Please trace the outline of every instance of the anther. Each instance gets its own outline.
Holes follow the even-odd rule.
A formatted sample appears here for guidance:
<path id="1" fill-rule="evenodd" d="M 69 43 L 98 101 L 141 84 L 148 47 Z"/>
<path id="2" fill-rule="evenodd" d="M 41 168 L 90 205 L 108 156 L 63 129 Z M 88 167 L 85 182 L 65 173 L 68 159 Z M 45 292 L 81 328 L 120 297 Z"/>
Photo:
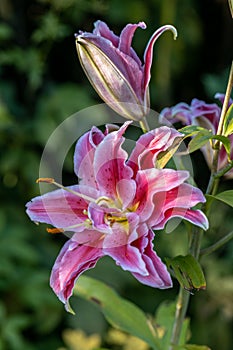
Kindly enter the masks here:
<path id="1" fill-rule="evenodd" d="M 38 178 L 36 181 L 36 183 L 44 182 L 47 183 L 54 183 L 54 179 L 52 178 Z"/>
<path id="2" fill-rule="evenodd" d="M 63 229 L 55 228 L 46 228 L 47 232 L 53 234 L 62 233 L 65 231 Z"/>

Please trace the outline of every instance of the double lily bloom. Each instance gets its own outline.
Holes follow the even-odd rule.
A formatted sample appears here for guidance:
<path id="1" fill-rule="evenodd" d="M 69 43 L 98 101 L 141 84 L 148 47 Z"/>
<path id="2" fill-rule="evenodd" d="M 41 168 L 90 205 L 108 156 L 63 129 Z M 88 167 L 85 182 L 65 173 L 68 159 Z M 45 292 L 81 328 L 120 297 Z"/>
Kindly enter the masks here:
<path id="1" fill-rule="evenodd" d="M 172 286 L 171 278 L 164 264 L 153 249 L 154 230 L 162 230 L 169 219 L 176 217 L 186 220 L 204 229 L 208 229 L 208 222 L 206 216 L 199 210 L 191 208 L 197 204 L 206 200 L 199 189 L 184 182 L 190 177 L 187 171 L 155 168 L 156 161 L 159 156 L 171 148 L 174 143 L 182 138 L 182 134 L 173 129 L 164 126 L 142 135 L 138 140 L 130 156 L 122 147 L 124 140 L 123 134 L 131 122 L 126 122 L 120 128 L 113 125 L 107 125 L 104 133 L 95 126 L 77 141 L 74 157 L 74 170 L 79 180 L 77 185 L 66 187 L 57 184 L 61 188 L 35 198 L 27 204 L 27 213 L 32 221 L 50 224 L 56 228 L 50 232 L 71 232 L 71 238 L 66 242 L 58 256 L 53 268 L 51 276 L 51 286 L 60 299 L 67 307 L 76 279 L 85 271 L 94 267 L 97 261 L 104 256 L 110 256 L 123 270 L 127 270 L 141 283 L 154 287 L 164 289 Z M 54 179 L 40 179 L 44 181 L 56 184 Z"/>
<path id="2" fill-rule="evenodd" d="M 177 35 L 176 29 L 170 25 L 165 25 L 161 27 L 154 33 L 149 41 L 144 53 L 144 64 L 140 59 L 132 47 L 132 41 L 136 28 L 146 29 L 144 21 L 137 24 L 129 24 L 124 28 L 119 36 L 115 35 L 103 21 L 96 21 L 93 33 L 83 32 L 76 34 L 76 45 L 79 58 L 82 66 L 89 80 L 102 99 L 113 109 L 118 113 L 128 119 L 140 121 L 148 114 L 150 107 L 149 89 L 150 73 L 152 63 L 153 51 L 153 46 L 155 42 L 164 31 L 171 30 L 175 39 Z"/>
<path id="3" fill-rule="evenodd" d="M 162 119 L 163 118 L 174 124 L 180 122 L 184 125 L 197 125 L 212 131 L 214 135 L 218 132 L 217 131 L 221 113 L 221 109 L 216 103 L 209 104 L 201 100 L 193 99 L 190 105 L 182 102 L 172 107 L 168 107 L 163 109 L 160 114 Z M 211 168 L 213 160 L 213 151 L 212 147 L 210 143 L 206 143 L 206 145 L 201 148 L 207 163 Z M 221 147 L 219 154 L 218 165 L 218 170 L 221 170 L 228 165 L 228 157 L 224 147 Z M 233 134 L 228 136 L 231 146 L 231 159 L 233 159 Z M 218 93 L 214 96 L 223 104 L 225 96 L 226 95 Z M 226 173 L 225 177 L 230 179 L 233 178 L 233 169 L 232 169 Z M 232 99 L 230 99 L 228 108 L 232 105 L 233 101 Z"/>

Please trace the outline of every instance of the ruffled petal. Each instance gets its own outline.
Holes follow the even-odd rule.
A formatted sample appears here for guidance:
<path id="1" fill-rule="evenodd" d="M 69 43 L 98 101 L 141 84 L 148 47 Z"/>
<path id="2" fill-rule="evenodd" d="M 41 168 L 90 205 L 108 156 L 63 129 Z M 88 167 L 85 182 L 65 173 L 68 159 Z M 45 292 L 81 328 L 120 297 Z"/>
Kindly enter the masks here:
<path id="1" fill-rule="evenodd" d="M 41 196 L 36 197 L 26 204 L 27 209 L 26 211 L 32 221 L 50 224 L 58 228 L 70 231 L 77 232 L 84 230 L 84 226 L 80 226 L 69 228 L 71 226 L 79 225 L 85 221 L 87 217 L 84 213 L 88 206 L 88 201 L 81 198 L 79 196 L 64 190 L 54 190 L 56 191 L 49 192 Z M 91 197 L 94 199 L 98 197 L 98 192 L 92 188 L 84 186 L 75 185 L 66 188 L 68 189 Z"/>
<path id="2" fill-rule="evenodd" d="M 146 285 L 156 288 L 164 289 L 172 287 L 172 281 L 169 273 L 166 266 L 157 255 L 153 248 L 153 244 L 152 242 L 154 237 L 154 233 L 150 230 L 149 230 L 147 238 L 147 245 L 142 244 L 144 237 L 139 238 L 134 244 L 141 247 L 142 255 L 142 259 L 144 260 L 148 274 L 147 275 L 143 275 L 139 273 L 132 272 L 132 274 L 137 280 Z"/>
<path id="3" fill-rule="evenodd" d="M 136 29 L 140 27 L 140 28 L 144 29 L 146 28 L 146 24 L 144 22 L 140 22 L 137 24 L 128 24 L 122 31 L 119 40 L 119 44 L 118 46 L 119 50 L 129 56 L 131 56 L 141 67 L 141 62 L 136 53 L 132 48 L 132 40 Z"/>
<path id="4" fill-rule="evenodd" d="M 159 154 L 169 149 L 173 145 L 176 140 L 181 140 L 183 135 L 174 129 L 164 126 L 163 127 L 157 128 L 141 136 L 136 143 L 135 147 L 132 152 L 127 163 L 135 171 L 139 169 L 143 169 L 154 168 L 156 160 Z"/>
<path id="5" fill-rule="evenodd" d="M 150 71 L 151 69 L 152 62 L 153 56 L 153 47 L 155 42 L 160 36 L 163 32 L 167 30 L 171 30 L 173 32 L 174 36 L 175 39 L 177 35 L 177 32 L 175 28 L 173 26 L 169 25 L 165 25 L 156 30 L 150 39 L 144 53 L 144 63 L 145 61 L 144 70 L 144 91 L 145 89 L 145 92 L 148 87 L 151 75 Z"/>
<path id="6" fill-rule="evenodd" d="M 119 41 L 119 37 L 112 32 L 114 31 L 111 31 L 106 23 L 102 21 L 99 20 L 94 23 L 94 27 L 93 34 L 104 38 L 108 40 L 116 47 L 118 47 Z"/>
<path id="7" fill-rule="evenodd" d="M 102 195 L 113 199 L 117 197 L 117 185 L 119 181 L 123 179 L 126 180 L 126 179 L 130 180 L 132 176 L 132 169 L 126 165 L 126 161 L 128 156 L 121 146 L 124 140 L 122 136 L 130 122 L 126 122 L 120 129 L 119 131 L 113 132 L 106 136 L 102 142 L 98 146 L 95 153 L 94 163 L 93 165 L 95 173 L 95 177 L 100 191 Z"/>
<path id="8" fill-rule="evenodd" d="M 140 217 L 142 221 L 148 220 L 152 214 L 159 216 L 163 209 L 166 202 L 166 193 L 181 184 L 189 177 L 189 173 L 186 171 L 178 171 L 170 169 L 149 169 L 145 170 L 138 171 L 136 178 L 137 188 L 137 192 L 135 198 L 135 206 L 137 203 L 137 208 L 136 212 Z M 156 193 L 160 193 L 159 201 L 155 203 L 153 199 Z"/>
<path id="9" fill-rule="evenodd" d="M 104 138 L 104 134 L 96 127 L 92 127 L 91 131 L 84 134 L 78 141 L 75 148 L 74 157 L 74 171 L 77 176 L 81 179 L 81 183 L 89 186 L 96 187 L 96 184 L 94 176 L 93 167 L 93 162 L 94 158 L 95 150 L 97 146 Z"/>
<path id="10" fill-rule="evenodd" d="M 76 281 L 79 276 L 85 271 L 89 269 L 94 267 L 99 259 L 103 256 L 102 250 L 94 247 L 79 245 L 76 241 L 70 240 L 63 246 L 57 258 L 53 267 L 50 279 L 50 284 L 52 288 L 62 302 L 66 304 L 66 308 L 68 308 L 68 301 L 71 295 Z"/>
<path id="11" fill-rule="evenodd" d="M 153 250 L 153 246 L 152 241 L 154 236 L 151 230 L 149 233 L 145 224 L 143 230 L 146 229 L 148 233 L 143 235 L 132 243 L 127 245 L 105 250 L 105 253 L 110 256 L 116 261 L 117 265 L 120 265 L 122 269 L 131 272 L 134 277 L 138 279 L 142 283 L 153 287 L 160 288 L 168 288 L 172 286 L 171 278 L 165 266 L 160 259 Z"/>
<path id="12" fill-rule="evenodd" d="M 163 229 L 165 225 L 169 219 L 178 217 L 188 221 L 197 226 L 207 231 L 209 227 L 209 223 L 207 218 L 203 212 L 199 210 L 195 210 L 182 208 L 173 208 L 175 209 L 170 209 L 165 212 L 163 220 L 162 220 L 156 224 L 152 227 L 153 229 L 158 230 Z"/>
<path id="13" fill-rule="evenodd" d="M 148 221 L 148 225 L 153 228 L 157 226 L 162 220 L 162 223 L 165 217 L 166 217 L 166 213 L 171 209 L 177 210 L 184 209 L 188 210 L 194 206 L 199 203 L 204 203 L 206 200 L 201 190 L 188 184 L 181 184 L 180 186 L 176 187 L 165 193 L 163 192 L 156 193 L 153 198 L 153 207 L 154 209 Z"/>

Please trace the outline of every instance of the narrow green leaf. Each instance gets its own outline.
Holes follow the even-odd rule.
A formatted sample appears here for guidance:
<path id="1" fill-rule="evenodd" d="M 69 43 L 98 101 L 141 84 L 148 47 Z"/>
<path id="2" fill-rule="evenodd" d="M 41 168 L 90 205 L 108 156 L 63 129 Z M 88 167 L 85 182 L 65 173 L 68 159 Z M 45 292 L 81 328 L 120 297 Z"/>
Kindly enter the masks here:
<path id="1" fill-rule="evenodd" d="M 232 207 L 233 207 L 233 190 L 229 190 L 222 192 L 214 196 L 212 195 L 208 195 L 208 197 L 219 200 Z"/>
<path id="2" fill-rule="evenodd" d="M 191 153 L 199 149 L 207 143 L 213 136 L 212 132 L 206 129 L 202 129 L 204 130 L 199 131 L 195 137 L 191 140 L 188 146 L 189 152 Z"/>
<path id="3" fill-rule="evenodd" d="M 157 326 L 157 332 L 161 342 L 162 348 L 163 349 L 168 349 L 169 347 L 173 329 L 175 315 L 176 309 L 176 302 L 162 302 L 164 303 L 160 304 L 158 308 L 156 313 L 155 322 Z M 190 332 L 189 327 L 189 319 L 185 319 L 183 323 L 182 324 L 182 328 L 180 337 L 179 344 L 181 344 L 185 343 L 188 339 L 188 337 Z"/>
<path id="4" fill-rule="evenodd" d="M 210 138 L 213 139 L 215 139 L 221 141 L 225 149 L 229 159 L 230 161 L 231 148 L 231 144 L 229 138 L 225 136 L 219 135 L 214 135 Z"/>
<path id="5" fill-rule="evenodd" d="M 135 336 L 145 341 L 155 350 L 161 349 L 159 346 L 159 341 L 156 337 L 153 329 L 142 310 L 132 303 L 122 298 L 118 295 L 112 289 L 102 282 L 98 281 L 95 279 L 85 276 L 80 276 L 74 290 L 74 294 L 92 302 L 102 311 L 108 321 L 111 325 Z"/>
<path id="6" fill-rule="evenodd" d="M 228 109 L 228 110 L 226 114 L 224 122 L 224 126 L 223 131 L 224 131 L 224 135 L 227 136 L 231 135 L 233 132 L 233 103 Z"/>
<path id="7" fill-rule="evenodd" d="M 182 287 L 187 290 L 191 292 L 194 290 L 206 289 L 206 283 L 204 275 L 201 267 L 197 260 L 191 255 L 182 256 L 180 255 L 172 259 L 166 259 L 166 263 L 168 267 L 172 269 L 177 279 Z"/>
<path id="8" fill-rule="evenodd" d="M 185 135 L 185 137 L 190 137 L 200 132 L 200 131 L 204 131 L 207 129 L 197 125 L 188 125 L 190 126 L 186 126 L 178 130 L 181 133 Z"/>

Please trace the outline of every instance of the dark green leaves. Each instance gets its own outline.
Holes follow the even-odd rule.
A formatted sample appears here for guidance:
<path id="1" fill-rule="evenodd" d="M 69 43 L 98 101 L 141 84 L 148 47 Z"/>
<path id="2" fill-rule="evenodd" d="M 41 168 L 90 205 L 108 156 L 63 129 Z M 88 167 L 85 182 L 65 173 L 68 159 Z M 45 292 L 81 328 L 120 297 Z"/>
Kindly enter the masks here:
<path id="1" fill-rule="evenodd" d="M 187 290 L 191 292 L 196 290 L 205 289 L 206 287 L 206 283 L 204 275 L 201 267 L 197 260 L 191 255 L 182 256 L 180 255 L 172 259 L 166 259 L 166 261 L 168 268 L 172 269 L 177 279 L 182 287 Z"/>
<path id="2" fill-rule="evenodd" d="M 185 135 L 184 139 L 185 138 L 189 137 L 193 137 L 189 143 L 188 145 L 188 149 L 189 153 L 191 153 L 199 149 L 204 146 L 207 142 L 212 142 L 212 140 L 216 140 L 220 141 L 223 145 L 229 158 L 230 158 L 231 146 L 230 141 L 227 136 L 230 134 L 230 129 L 232 134 L 233 126 L 233 120 L 232 118 L 227 127 L 227 132 L 224 132 L 226 136 L 220 135 L 215 135 L 209 130 L 195 125 L 187 126 L 179 130 L 179 131 Z"/>
<path id="3" fill-rule="evenodd" d="M 229 190 L 222 192 L 214 196 L 210 195 L 212 196 L 208 195 L 209 199 L 210 198 L 219 200 L 232 207 L 233 207 L 233 190 Z"/>

